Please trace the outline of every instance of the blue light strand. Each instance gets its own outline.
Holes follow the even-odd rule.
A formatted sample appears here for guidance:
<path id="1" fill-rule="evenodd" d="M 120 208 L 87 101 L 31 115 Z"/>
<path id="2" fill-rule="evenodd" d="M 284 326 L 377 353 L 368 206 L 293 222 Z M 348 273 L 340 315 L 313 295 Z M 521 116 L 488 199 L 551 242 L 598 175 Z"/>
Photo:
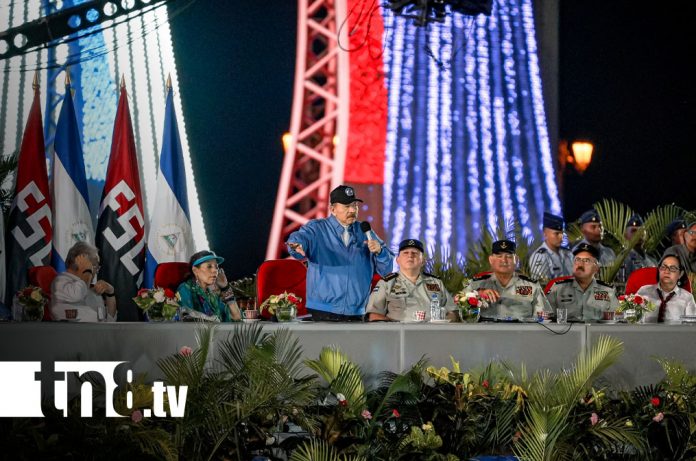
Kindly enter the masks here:
<path id="1" fill-rule="evenodd" d="M 532 100 L 534 111 L 538 146 L 541 152 L 542 169 L 544 177 L 546 197 L 550 203 L 551 212 L 561 214 L 561 208 L 555 176 L 554 164 L 552 159 L 544 106 L 542 87 L 537 52 L 535 33 L 534 18 L 531 0 L 522 0 L 522 22 L 525 32 L 531 84 Z"/>
<path id="2" fill-rule="evenodd" d="M 440 107 L 440 120 L 439 135 L 441 155 L 439 167 L 439 201 L 440 219 L 438 224 L 440 247 L 449 248 L 451 244 L 453 218 L 452 204 L 452 95 L 453 88 L 451 66 L 446 65 L 441 68 L 440 85 L 435 89 L 439 91 Z M 441 59 L 442 63 L 450 63 L 452 59 L 452 45 L 453 41 L 452 26 L 452 16 L 448 14 L 441 29 L 443 41 Z"/>
<path id="3" fill-rule="evenodd" d="M 497 2 L 491 17 L 478 16 L 473 18 L 455 14 L 439 23 L 420 28 L 384 9 L 385 24 L 400 24 L 388 32 L 390 38 L 386 46 L 394 46 L 385 64 L 389 96 L 387 151 L 385 178 L 384 209 L 386 237 L 396 242 L 409 237 L 421 237 L 429 248 L 462 256 L 472 242 L 478 240 L 484 227 L 496 227 L 500 223 L 514 219 L 525 236 L 537 229 L 544 209 L 551 209 L 558 200 L 543 110 L 543 99 L 533 100 L 536 94 L 541 95 L 536 56 L 536 44 L 528 38 L 534 34 L 533 21 L 523 21 L 519 6 L 521 0 L 502 0 Z M 395 69 L 398 53 L 404 54 L 399 69 Z M 402 42 L 397 48 L 395 40 L 402 30 Z M 544 151 L 548 153 L 549 164 L 545 165 Z"/>

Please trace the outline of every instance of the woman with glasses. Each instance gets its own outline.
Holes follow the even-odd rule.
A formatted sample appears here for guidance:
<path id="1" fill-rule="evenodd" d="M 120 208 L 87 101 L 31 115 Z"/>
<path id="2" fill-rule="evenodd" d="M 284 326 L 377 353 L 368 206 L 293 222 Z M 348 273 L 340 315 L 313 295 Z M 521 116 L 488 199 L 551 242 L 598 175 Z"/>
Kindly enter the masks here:
<path id="1" fill-rule="evenodd" d="M 56 276 L 51 286 L 51 315 L 53 320 L 63 320 L 87 322 L 106 321 L 115 321 L 117 311 L 114 287 L 105 281 L 98 279 L 99 266 L 100 261 L 97 248 L 86 242 L 78 242 L 69 250 L 65 260 L 66 271 Z"/>
<path id="2" fill-rule="evenodd" d="M 644 285 L 638 290 L 637 294 L 649 299 L 657 307 L 654 311 L 645 313 L 644 321 L 651 323 L 679 323 L 682 316 L 687 315 L 691 316 L 696 315 L 696 304 L 692 294 L 679 286 L 679 282 L 684 272 L 678 257 L 671 255 L 664 255 L 658 266 L 657 283 L 652 285 Z"/>
<path id="3" fill-rule="evenodd" d="M 181 298 L 182 316 L 184 320 L 188 318 L 219 322 L 241 321 L 241 315 L 223 269 L 219 267 L 225 259 L 212 252 L 205 250 L 196 253 L 190 257 L 191 276 L 179 286 L 177 291 Z"/>

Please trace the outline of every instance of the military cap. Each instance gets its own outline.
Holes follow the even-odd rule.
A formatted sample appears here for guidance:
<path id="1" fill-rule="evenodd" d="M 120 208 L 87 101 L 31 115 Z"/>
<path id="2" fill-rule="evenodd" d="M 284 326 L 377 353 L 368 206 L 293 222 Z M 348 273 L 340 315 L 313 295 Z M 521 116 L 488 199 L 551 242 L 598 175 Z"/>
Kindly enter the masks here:
<path id="1" fill-rule="evenodd" d="M 580 217 L 580 223 L 581 225 L 587 223 L 601 223 L 601 220 L 599 215 L 596 210 L 592 209 L 590 209 L 582 214 Z"/>
<path id="2" fill-rule="evenodd" d="M 494 254 L 503 253 L 507 253 L 514 254 L 516 249 L 516 243 L 510 240 L 505 239 L 503 240 L 495 241 L 492 245 L 492 253 Z"/>
<path id="3" fill-rule="evenodd" d="M 424 247 L 422 242 L 416 239 L 407 239 L 402 241 L 399 245 L 399 252 L 400 252 L 407 248 L 414 248 L 422 252 L 424 252 Z"/>
<path id="4" fill-rule="evenodd" d="M 563 217 L 559 216 L 553 214 L 548 212 L 544 212 L 543 217 L 543 227 L 548 228 L 553 230 L 562 231 L 564 230 L 565 225 Z"/>
<path id="5" fill-rule="evenodd" d="M 591 254 L 595 259 L 599 259 L 600 253 L 599 249 L 594 246 L 586 242 L 582 242 L 573 249 L 572 253 L 574 256 L 581 252 L 587 252 Z"/>
<path id="6" fill-rule="evenodd" d="M 667 226 L 666 231 L 667 235 L 671 237 L 677 230 L 683 229 L 687 229 L 687 225 L 684 219 L 680 218 L 678 218 L 673 221 Z"/>
<path id="7" fill-rule="evenodd" d="M 626 225 L 626 228 L 631 227 L 639 227 L 643 225 L 644 223 L 642 219 L 638 214 L 633 214 L 629 219 Z"/>

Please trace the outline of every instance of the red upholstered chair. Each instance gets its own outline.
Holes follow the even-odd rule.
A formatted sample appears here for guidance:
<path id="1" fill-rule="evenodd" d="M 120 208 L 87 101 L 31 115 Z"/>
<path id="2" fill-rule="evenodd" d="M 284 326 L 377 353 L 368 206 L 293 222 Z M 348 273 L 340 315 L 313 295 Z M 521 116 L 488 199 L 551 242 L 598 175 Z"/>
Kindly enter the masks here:
<path id="1" fill-rule="evenodd" d="M 641 268 L 634 271 L 630 274 L 625 287 L 625 294 L 634 294 L 644 285 L 649 285 L 657 283 L 657 277 L 658 271 L 656 267 L 644 267 L 646 268 Z M 690 292 L 693 291 L 687 278 L 686 284 L 681 287 Z"/>
<path id="2" fill-rule="evenodd" d="M 157 265 L 154 276 L 154 283 L 155 287 L 168 288 L 176 292 L 178 287 L 190 274 L 190 268 L 188 262 L 165 262 Z"/>
<path id="3" fill-rule="evenodd" d="M 293 293 L 303 299 L 298 306 L 297 313 L 298 316 L 307 314 L 306 305 L 306 278 L 307 270 L 304 264 L 298 260 L 290 259 L 283 259 L 279 260 L 267 260 L 260 265 L 257 271 L 257 277 L 256 281 L 257 289 L 257 301 L 259 306 L 271 295 L 277 295 L 286 291 Z M 264 318 L 269 318 L 270 314 L 265 310 L 261 314 Z"/>
<path id="4" fill-rule="evenodd" d="M 47 297 L 50 299 L 51 293 L 51 285 L 54 279 L 57 275 L 57 271 L 51 266 L 36 266 L 29 268 L 27 276 L 29 284 L 40 287 Z M 49 306 L 45 307 L 43 320 L 50 321 L 51 317 Z"/>
<path id="5" fill-rule="evenodd" d="M 546 285 L 544 289 L 544 293 L 547 295 L 554 283 L 558 282 L 559 281 L 565 280 L 573 278 L 573 276 L 572 275 L 568 275 L 566 276 L 561 276 L 550 280 Z"/>
<path id="6" fill-rule="evenodd" d="M 492 271 L 482 271 L 484 272 L 480 272 L 474 275 L 473 278 L 478 278 L 492 273 Z"/>

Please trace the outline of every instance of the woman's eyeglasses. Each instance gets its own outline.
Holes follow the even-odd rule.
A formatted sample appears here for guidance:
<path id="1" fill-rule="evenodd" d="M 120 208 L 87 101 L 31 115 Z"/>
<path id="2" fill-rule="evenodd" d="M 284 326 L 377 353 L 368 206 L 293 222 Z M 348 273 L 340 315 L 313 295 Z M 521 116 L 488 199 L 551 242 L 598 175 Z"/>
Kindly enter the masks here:
<path id="1" fill-rule="evenodd" d="M 663 272 L 678 273 L 680 270 L 681 269 L 677 266 L 669 266 L 662 264 L 664 265 L 660 265 L 658 269 Z"/>

